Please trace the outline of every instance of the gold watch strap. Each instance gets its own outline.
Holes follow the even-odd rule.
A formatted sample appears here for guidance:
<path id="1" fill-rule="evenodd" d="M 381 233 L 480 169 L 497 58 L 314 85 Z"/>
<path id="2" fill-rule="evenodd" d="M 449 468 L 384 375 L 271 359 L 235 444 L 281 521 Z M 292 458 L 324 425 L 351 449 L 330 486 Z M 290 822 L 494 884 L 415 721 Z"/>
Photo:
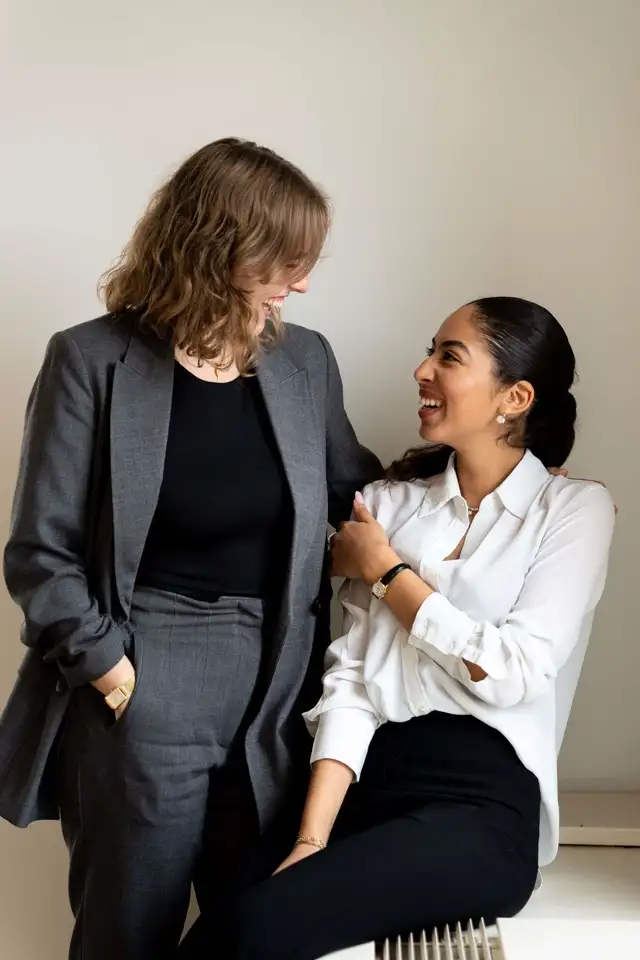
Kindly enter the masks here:
<path id="1" fill-rule="evenodd" d="M 106 703 L 112 710 L 116 710 L 130 699 L 135 687 L 135 678 L 131 678 L 117 686 L 104 697 Z"/>

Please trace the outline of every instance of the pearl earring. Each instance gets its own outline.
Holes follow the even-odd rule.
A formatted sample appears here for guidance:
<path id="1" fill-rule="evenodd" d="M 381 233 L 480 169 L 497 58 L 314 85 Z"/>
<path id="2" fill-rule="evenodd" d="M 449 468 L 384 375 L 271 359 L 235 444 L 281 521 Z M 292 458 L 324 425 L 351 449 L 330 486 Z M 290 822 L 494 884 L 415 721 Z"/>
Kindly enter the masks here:
<path id="1" fill-rule="evenodd" d="M 500 413 L 496 418 L 497 422 L 498 423 L 502 425 L 506 422 L 506 418 L 504 414 Z"/>

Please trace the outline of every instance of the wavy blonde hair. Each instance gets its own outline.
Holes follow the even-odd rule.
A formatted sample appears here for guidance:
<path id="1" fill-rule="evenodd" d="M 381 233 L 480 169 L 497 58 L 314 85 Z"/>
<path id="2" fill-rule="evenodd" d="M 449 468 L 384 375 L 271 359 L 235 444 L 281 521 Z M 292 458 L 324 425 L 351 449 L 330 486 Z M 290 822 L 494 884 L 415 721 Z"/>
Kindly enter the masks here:
<path id="1" fill-rule="evenodd" d="M 262 335 L 258 333 L 247 287 L 251 282 L 269 283 L 282 276 L 289 284 L 307 275 L 319 258 L 331 221 L 327 198 L 299 169 L 269 149 L 248 141 L 228 137 L 208 144 L 187 159 L 153 197 L 117 263 L 101 277 L 99 289 L 108 310 L 116 315 L 135 310 L 141 322 L 200 362 L 208 360 L 221 367 L 235 360 L 242 375 L 252 370 L 264 339 L 277 337 L 282 326 L 277 316 Z"/>

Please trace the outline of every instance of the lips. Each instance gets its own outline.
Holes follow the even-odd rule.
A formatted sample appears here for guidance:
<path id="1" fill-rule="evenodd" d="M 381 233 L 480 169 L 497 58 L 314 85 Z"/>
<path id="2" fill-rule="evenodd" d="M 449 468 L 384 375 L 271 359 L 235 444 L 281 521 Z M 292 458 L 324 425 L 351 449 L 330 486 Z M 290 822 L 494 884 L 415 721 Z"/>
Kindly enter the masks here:
<path id="1" fill-rule="evenodd" d="M 284 304 L 287 296 L 282 296 L 278 297 L 273 297 L 262 303 L 262 307 L 267 315 L 271 314 L 275 311 L 280 310 Z"/>
<path id="2" fill-rule="evenodd" d="M 428 420 L 436 415 L 438 412 L 442 410 L 444 405 L 441 399 L 422 393 L 420 394 L 419 413 L 421 420 Z"/>

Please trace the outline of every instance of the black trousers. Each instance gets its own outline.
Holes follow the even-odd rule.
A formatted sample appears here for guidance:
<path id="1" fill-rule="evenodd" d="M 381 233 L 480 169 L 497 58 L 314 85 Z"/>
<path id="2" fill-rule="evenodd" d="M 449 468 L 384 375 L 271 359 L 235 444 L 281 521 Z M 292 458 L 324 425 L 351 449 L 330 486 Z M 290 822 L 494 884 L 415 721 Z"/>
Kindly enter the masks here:
<path id="1" fill-rule="evenodd" d="M 61 821 L 70 856 L 70 900 L 75 919 L 70 958 L 80 960 L 174 960 L 189 902 L 191 885 L 195 880 L 204 903 L 225 868 L 221 858 L 210 846 L 231 776 L 229 763 L 255 698 L 263 656 L 265 623 L 262 600 L 223 597 L 214 605 L 151 589 L 139 589 L 134 597 L 130 654 L 137 670 L 137 683 L 130 705 L 117 723 L 93 688 L 76 690 L 62 736 L 59 759 Z"/>
<path id="2" fill-rule="evenodd" d="M 499 733 L 471 717 L 433 713 L 406 723 L 384 725 L 374 737 L 360 783 L 350 788 L 327 850 L 315 854 L 274 877 L 269 875 L 289 851 L 296 833 L 293 824 L 283 824 L 266 839 L 247 870 L 244 886 L 225 907 L 208 911 L 196 923 L 178 953 L 181 960 L 311 960 L 356 944 L 463 921 L 512 916 L 525 906 L 534 888 L 537 873 L 540 793 L 537 779 L 523 767 L 509 743 Z"/>

